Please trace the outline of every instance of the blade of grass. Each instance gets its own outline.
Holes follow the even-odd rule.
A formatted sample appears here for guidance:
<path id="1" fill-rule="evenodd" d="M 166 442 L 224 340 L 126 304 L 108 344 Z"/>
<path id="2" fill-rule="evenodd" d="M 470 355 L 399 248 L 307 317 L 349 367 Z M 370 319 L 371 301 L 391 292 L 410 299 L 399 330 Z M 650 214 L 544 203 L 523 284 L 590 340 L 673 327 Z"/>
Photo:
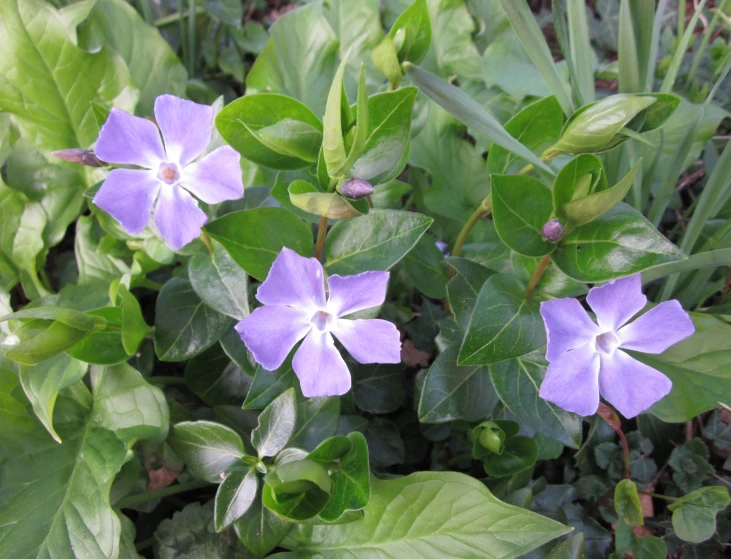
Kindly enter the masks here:
<path id="1" fill-rule="evenodd" d="M 694 30 L 698 20 L 706 4 L 707 0 L 701 0 L 681 38 L 671 60 L 667 73 L 661 87 L 660 93 L 670 93 L 677 78 L 684 55 L 687 50 L 694 35 Z M 684 2 L 680 1 L 679 6 L 684 6 Z M 679 30 L 680 28 L 680 12 L 679 14 Z"/>
<path id="2" fill-rule="evenodd" d="M 668 0 L 659 0 L 655 14 L 653 26 L 651 45 L 650 51 L 648 55 L 647 66 L 647 70 L 644 79 L 645 86 L 648 91 L 652 91 L 654 87 L 655 72 L 656 68 L 660 39 L 663 26 L 664 16 Z"/>
<path id="3" fill-rule="evenodd" d="M 565 114 L 569 117 L 573 112 L 573 104 L 561 81 L 552 58 L 550 51 L 539 26 L 525 0 L 499 0 L 511 24 L 526 52 L 546 81 L 559 102 Z"/>
<path id="4" fill-rule="evenodd" d="M 188 0 L 188 37 L 187 35 L 188 43 L 188 56 L 187 60 L 188 74 L 191 78 L 194 77 L 196 58 L 195 51 L 196 53 L 196 0 Z"/>
<path id="5" fill-rule="evenodd" d="M 576 69 L 580 94 L 584 103 L 589 103 L 595 101 L 595 88 L 591 57 L 592 49 L 590 44 L 585 0 L 567 0 L 568 22 L 571 58 Z"/>
<path id="6" fill-rule="evenodd" d="M 721 12 L 721 8 L 717 8 L 706 29 L 703 35 L 701 42 L 694 55 L 693 62 L 687 77 L 687 83 L 693 84 L 702 60 L 710 41 L 710 39 L 719 21 Z"/>
<path id="7" fill-rule="evenodd" d="M 184 23 L 183 18 L 184 11 L 183 0 L 177 0 L 178 16 L 178 28 L 180 37 L 181 53 L 182 59 L 186 66 L 186 69 L 188 66 L 188 45 L 186 40 L 185 27 Z M 190 73 L 188 77 L 192 77 Z"/>
<path id="8" fill-rule="evenodd" d="M 727 248 L 695 254 L 684 260 L 663 264 L 642 272 L 642 282 L 647 283 L 674 274 L 704 268 L 710 266 L 717 267 L 731 264 L 731 248 Z"/>
<path id="9" fill-rule="evenodd" d="M 568 66 L 571 79 L 573 97 L 576 106 L 583 106 L 585 103 L 580 86 L 580 78 L 576 67 L 572 58 L 571 51 L 568 27 L 566 21 L 566 14 L 563 7 L 562 0 L 552 0 L 552 16 L 555 33 L 560 47 Z M 594 94 L 594 89 L 592 84 L 592 97 Z"/>
<path id="10" fill-rule="evenodd" d="M 655 8 L 655 0 L 637 0 L 631 3 L 635 34 L 640 81 L 640 86 L 642 91 L 651 91 L 646 80 L 648 66 L 650 53 L 652 49 L 654 8 Z"/>
<path id="11" fill-rule="evenodd" d="M 638 54 L 633 21 L 632 11 L 629 4 L 629 0 L 621 0 L 619 17 L 618 54 L 619 76 L 618 82 L 620 93 L 636 93 L 641 91 L 640 80 L 640 69 L 638 59 Z"/>

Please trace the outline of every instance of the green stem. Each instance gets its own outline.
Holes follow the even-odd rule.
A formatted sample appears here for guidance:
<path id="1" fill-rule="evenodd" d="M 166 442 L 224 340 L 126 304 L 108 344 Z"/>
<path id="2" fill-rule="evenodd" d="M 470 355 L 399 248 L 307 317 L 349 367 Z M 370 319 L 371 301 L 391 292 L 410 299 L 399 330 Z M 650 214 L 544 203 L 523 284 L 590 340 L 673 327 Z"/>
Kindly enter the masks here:
<path id="1" fill-rule="evenodd" d="M 155 21 L 155 27 L 165 27 L 174 23 L 179 22 L 188 17 L 188 14 L 182 11 L 182 6 L 179 6 L 179 11 L 177 12 L 161 18 Z M 199 15 L 204 14 L 205 12 L 204 8 L 200 7 L 196 10 L 196 16 Z"/>
<path id="2" fill-rule="evenodd" d="M 324 252 L 326 234 L 328 222 L 328 217 L 324 216 L 321 216 L 318 228 L 315 250 L 315 257 L 318 261 L 322 261 L 322 257 Z"/>
<path id="3" fill-rule="evenodd" d="M 141 12 L 145 20 L 149 24 L 154 24 L 154 19 L 151 7 L 149 0 L 138 0 L 138 4 Z"/>
<path id="4" fill-rule="evenodd" d="M 679 499 L 672 497 L 671 497 L 656 493 L 652 492 L 642 491 L 644 490 L 638 490 L 638 493 L 642 495 L 646 495 L 657 498 L 662 499 L 669 501 L 676 501 Z"/>
<path id="5" fill-rule="evenodd" d="M 156 385 L 186 385 L 185 379 L 181 377 L 167 376 L 153 376 L 146 379 L 149 384 Z"/>
<path id="6" fill-rule="evenodd" d="M 540 156 L 540 160 L 545 162 L 551 160 L 561 154 L 558 152 L 554 152 L 546 151 Z M 517 175 L 525 175 L 534 169 L 534 165 L 529 163 L 522 168 L 518 171 Z"/>
<path id="7" fill-rule="evenodd" d="M 202 488 L 212 485 L 205 481 L 196 480 L 170 486 L 156 490 L 129 496 L 122 499 L 116 503 L 116 507 L 121 509 L 133 507 L 145 503 L 149 501 L 166 497 L 180 493 Z"/>
<path id="8" fill-rule="evenodd" d="M 536 269 L 531 277 L 527 286 L 525 295 L 525 299 L 530 299 L 534 291 L 541 279 L 547 267 L 550 262 L 550 256 L 545 254 L 540 261 Z"/>
<path id="9" fill-rule="evenodd" d="M 214 250 L 210 239 L 206 233 L 205 232 L 201 232 L 200 238 L 207 248 L 209 252 L 209 253 L 213 254 Z"/>
<path id="10" fill-rule="evenodd" d="M 488 195 L 474 213 L 470 217 L 463 227 L 458 236 L 452 251 L 452 256 L 456 257 L 460 255 L 465 242 L 475 225 L 484 214 L 492 210 L 492 202 L 491 195 Z"/>
<path id="11" fill-rule="evenodd" d="M 692 65 L 687 77 L 687 83 L 693 84 L 698 70 L 709 43 L 711 37 L 720 17 L 720 11 L 723 6 L 723 3 L 721 7 L 717 8 L 708 26 L 703 35 L 701 43 L 695 53 Z"/>

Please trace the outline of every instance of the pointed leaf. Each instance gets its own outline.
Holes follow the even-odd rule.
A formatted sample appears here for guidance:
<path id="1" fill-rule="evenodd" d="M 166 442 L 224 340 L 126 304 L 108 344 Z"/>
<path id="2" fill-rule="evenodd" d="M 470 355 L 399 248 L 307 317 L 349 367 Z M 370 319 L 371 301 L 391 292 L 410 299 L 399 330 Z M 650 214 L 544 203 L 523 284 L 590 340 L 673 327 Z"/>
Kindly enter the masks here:
<path id="1" fill-rule="evenodd" d="M 251 506 L 256 496 L 258 487 L 258 480 L 256 468 L 251 467 L 247 468 L 242 465 L 232 469 L 227 475 L 216 494 L 215 503 L 215 523 L 216 531 L 222 531 L 245 514 Z"/>
<path id="2" fill-rule="evenodd" d="M 286 445 L 292 435 L 297 420 L 295 394 L 294 388 L 290 388 L 270 403 L 259 416 L 258 426 L 252 433 L 252 443 L 258 452 L 260 458 L 276 456 Z"/>

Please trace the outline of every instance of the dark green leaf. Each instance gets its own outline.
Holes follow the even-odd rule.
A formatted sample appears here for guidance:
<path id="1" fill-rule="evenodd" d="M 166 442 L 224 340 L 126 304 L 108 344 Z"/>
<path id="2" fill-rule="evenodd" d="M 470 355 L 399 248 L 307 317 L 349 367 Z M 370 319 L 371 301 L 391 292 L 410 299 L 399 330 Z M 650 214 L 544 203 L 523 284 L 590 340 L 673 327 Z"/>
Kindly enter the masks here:
<path id="1" fill-rule="evenodd" d="M 728 490 L 722 486 L 713 486 L 711 487 L 704 487 L 682 497 L 668 506 L 672 513 L 672 524 L 676 534 L 681 539 L 694 543 L 699 543 L 712 537 L 716 529 L 716 514 L 725 508 L 731 501 Z"/>
<path id="2" fill-rule="evenodd" d="M 185 381 L 190 390 L 210 406 L 227 405 L 241 405 L 252 383 L 252 379 L 235 363 L 234 364 L 219 346 L 215 345 L 193 358 L 185 366 Z"/>
<path id="3" fill-rule="evenodd" d="M 495 477 L 506 477 L 526 470 L 530 468 L 535 464 L 537 457 L 537 449 L 536 444 L 532 438 L 521 436 L 507 438 L 503 452 L 499 455 L 491 455 L 485 460 L 484 465 L 485 472 L 489 475 Z"/>
<path id="4" fill-rule="evenodd" d="M 289 446 L 300 448 L 310 451 L 317 447 L 320 442 L 336 433 L 340 414 L 340 399 L 336 397 L 321 397 L 307 399 L 298 403 L 297 408 L 295 431 L 290 440 Z"/>
<path id="5" fill-rule="evenodd" d="M 467 330 L 480 291 L 484 283 L 494 272 L 486 267 L 465 258 L 451 257 L 448 262 L 455 270 L 454 276 L 450 281 L 447 287 L 450 305 L 459 324 L 463 331 Z"/>
<path id="6" fill-rule="evenodd" d="M 369 459 L 374 468 L 383 468 L 404 463 L 405 459 L 405 449 L 403 441 L 398 428 L 393 422 L 383 418 L 377 417 L 370 421 L 365 433 L 367 444 L 369 451 Z"/>
<path id="7" fill-rule="evenodd" d="M 270 371 L 265 369 L 261 366 L 257 367 L 252 385 L 247 395 L 243 405 L 243 409 L 263 409 L 272 402 L 274 398 L 288 389 L 294 387 L 298 387 L 298 380 L 292 368 L 292 364 L 291 359 L 287 359 L 281 367 L 275 371 Z"/>
<path id="8" fill-rule="evenodd" d="M 446 296 L 447 270 L 444 256 L 437 246 L 434 239 L 427 235 L 423 235 L 414 247 L 406 256 L 404 260 L 404 265 L 406 272 L 411 280 L 421 292 L 429 297 L 440 299 Z"/>
<path id="9" fill-rule="evenodd" d="M 426 55 L 431 45 L 432 31 L 426 0 L 415 0 L 395 21 L 389 33 L 390 38 L 398 44 L 398 57 L 400 62 L 409 61 L 418 65 Z"/>
<path id="10" fill-rule="evenodd" d="M 100 316 L 106 320 L 106 328 L 102 330 L 96 330 L 91 332 L 81 340 L 67 350 L 68 354 L 77 359 L 91 364 L 112 365 L 126 361 L 130 356 L 124 346 L 122 335 L 123 327 L 123 309 L 119 307 L 106 307 L 90 311 L 89 314 Z"/>
<path id="11" fill-rule="evenodd" d="M 665 541 L 655 536 L 650 535 L 639 538 L 634 542 L 632 547 L 633 559 L 666 559 L 668 552 Z"/>
<path id="12" fill-rule="evenodd" d="M 257 450 L 260 458 L 276 456 L 286 445 L 293 433 L 297 419 L 296 412 L 295 392 L 294 388 L 290 388 L 273 400 L 260 414 L 258 426 L 252 433 L 252 444 Z"/>
<path id="13" fill-rule="evenodd" d="M 266 556 L 281 540 L 289 530 L 291 526 L 288 522 L 280 518 L 270 510 L 263 506 L 261 498 L 262 491 L 260 486 L 254 501 L 244 515 L 233 524 L 238 536 L 249 551 L 259 556 Z"/>
<path id="14" fill-rule="evenodd" d="M 375 364 L 373 365 L 359 365 L 353 375 L 353 393 L 357 407 L 370 413 L 389 413 L 397 410 L 403 403 L 405 397 L 404 388 L 404 371 L 402 365 Z"/>
<path id="15" fill-rule="evenodd" d="M 616 486 L 614 493 L 614 503 L 616 512 L 620 519 L 630 526 L 644 526 L 643 513 L 636 485 L 631 479 L 622 479 Z"/>
<path id="16" fill-rule="evenodd" d="M 709 462 L 709 452 L 708 448 L 703 440 L 698 438 L 694 438 L 687 441 L 681 446 L 675 448 L 671 453 L 668 462 L 673 471 L 673 480 L 684 493 L 689 493 L 700 488 L 708 476 L 714 473 L 714 468 Z"/>
<path id="17" fill-rule="evenodd" d="M 365 438 L 361 433 L 353 432 L 346 437 L 352 444 L 351 450 L 339 459 L 339 468 L 330 476 L 333 484 L 329 499 L 324 509 L 320 511 L 319 517 L 328 522 L 335 521 L 348 511 L 360 510 L 366 506 L 370 498 L 370 478 L 368 448 Z"/>
<path id="18" fill-rule="evenodd" d="M 568 202 L 585 196 L 593 192 L 598 192 L 606 188 L 606 178 L 601 160 L 593 154 L 580 154 L 567 163 L 559 172 L 554 182 L 553 189 L 553 196 L 554 210 L 559 217 L 565 217 L 561 212 L 561 208 Z"/>
<path id="19" fill-rule="evenodd" d="M 245 514 L 251 506 L 257 494 L 258 484 L 257 472 L 255 468 L 241 465 L 234 468 L 228 473 L 217 491 L 215 501 L 215 526 L 217 531 L 222 531 Z"/>
<path id="20" fill-rule="evenodd" d="M 222 247 L 219 243 L 213 242 L 213 252 L 199 252 L 190 259 L 188 267 L 188 274 L 192 287 L 200 298 L 210 307 L 215 310 L 238 320 L 242 319 L 249 314 L 249 309 L 247 287 L 247 275 L 236 263 Z"/>

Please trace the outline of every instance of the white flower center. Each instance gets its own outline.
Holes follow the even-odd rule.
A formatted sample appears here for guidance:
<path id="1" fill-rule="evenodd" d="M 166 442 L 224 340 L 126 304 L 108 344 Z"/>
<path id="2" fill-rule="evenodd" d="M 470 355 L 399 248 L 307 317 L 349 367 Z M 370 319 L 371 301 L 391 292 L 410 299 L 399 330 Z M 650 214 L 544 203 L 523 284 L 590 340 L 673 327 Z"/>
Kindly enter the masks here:
<path id="1" fill-rule="evenodd" d="M 158 171 L 157 178 L 164 183 L 172 185 L 177 183 L 180 179 L 180 173 L 179 168 L 177 164 L 172 162 L 161 162 Z"/>
<path id="2" fill-rule="evenodd" d="M 310 321 L 313 326 L 318 330 L 322 332 L 328 332 L 332 330 L 337 320 L 336 316 L 325 311 L 319 310 L 314 313 Z"/>
<path id="3" fill-rule="evenodd" d="M 619 346 L 621 342 L 617 335 L 612 330 L 598 335 L 595 339 L 595 347 L 598 352 L 608 355 L 612 355 Z"/>

